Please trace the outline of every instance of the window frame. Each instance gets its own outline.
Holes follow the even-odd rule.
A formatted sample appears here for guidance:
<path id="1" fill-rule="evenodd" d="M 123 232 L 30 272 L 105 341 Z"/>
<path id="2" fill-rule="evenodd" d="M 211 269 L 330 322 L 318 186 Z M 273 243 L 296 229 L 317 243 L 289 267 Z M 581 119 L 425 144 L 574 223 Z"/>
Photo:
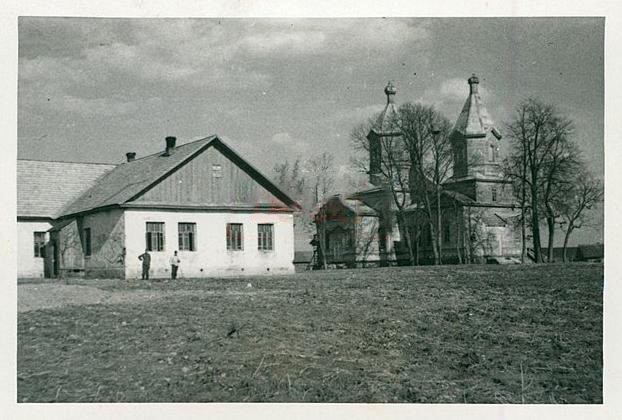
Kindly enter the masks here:
<path id="1" fill-rule="evenodd" d="M 264 252 L 269 252 L 274 251 L 274 223 L 263 223 L 257 225 L 258 250 Z M 268 228 L 268 230 L 262 233 L 262 228 Z"/>
<path id="2" fill-rule="evenodd" d="M 45 258 L 46 232 L 42 231 L 34 231 L 33 234 L 34 257 L 35 258 Z M 43 239 L 38 241 L 37 235 L 39 235 L 39 239 Z"/>
<path id="3" fill-rule="evenodd" d="M 165 252 L 165 223 L 163 222 L 147 221 L 145 225 L 145 241 L 146 239 L 145 247 L 148 251 L 153 252 Z M 151 226 L 153 227 L 157 226 L 161 227 L 161 230 L 150 230 L 149 228 Z M 155 245 L 161 245 L 154 247 L 154 234 L 156 239 Z"/>
<path id="4" fill-rule="evenodd" d="M 178 250 L 188 252 L 197 252 L 196 239 L 196 232 L 197 230 L 195 222 L 178 222 Z M 192 228 L 190 230 L 186 230 L 187 226 Z M 186 242 L 187 240 L 188 247 L 186 247 Z"/>
<path id="5" fill-rule="evenodd" d="M 92 254 L 92 231 L 91 227 L 86 227 L 84 228 L 83 229 L 83 236 L 84 256 L 89 258 Z"/>
<path id="6" fill-rule="evenodd" d="M 227 251 L 244 251 L 244 231 L 242 223 L 226 223 L 226 246 Z M 236 232 L 233 227 L 240 228 Z"/>

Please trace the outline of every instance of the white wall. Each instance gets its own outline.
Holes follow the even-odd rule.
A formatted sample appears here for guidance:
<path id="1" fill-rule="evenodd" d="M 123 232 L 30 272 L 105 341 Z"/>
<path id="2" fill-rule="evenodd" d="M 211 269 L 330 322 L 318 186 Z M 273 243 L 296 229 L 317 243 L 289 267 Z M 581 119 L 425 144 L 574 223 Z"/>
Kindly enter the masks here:
<path id="1" fill-rule="evenodd" d="M 39 258 L 34 256 L 34 232 L 37 231 L 45 232 L 53 226 L 49 222 L 17 221 L 18 248 L 17 257 L 17 276 L 21 278 L 26 277 L 44 277 L 44 258 Z M 49 241 L 49 234 L 46 234 L 46 242 Z"/>
<path id="2" fill-rule="evenodd" d="M 125 212 L 126 278 L 141 278 L 142 263 L 137 257 L 144 252 L 146 244 L 145 234 L 146 222 L 165 222 L 165 248 L 163 252 L 151 252 L 151 264 L 150 277 L 155 278 L 170 277 L 170 269 L 169 260 L 175 250 L 178 250 L 178 222 L 196 223 L 196 251 L 178 251 L 181 260 L 180 277 L 204 277 L 294 273 L 294 237 L 292 213 L 278 212 L 211 212 L 189 211 L 154 211 L 128 208 Z M 244 251 L 228 251 L 226 247 L 226 223 L 242 223 L 244 235 Z M 257 226 L 261 223 L 274 223 L 274 251 L 258 251 L 257 246 Z"/>

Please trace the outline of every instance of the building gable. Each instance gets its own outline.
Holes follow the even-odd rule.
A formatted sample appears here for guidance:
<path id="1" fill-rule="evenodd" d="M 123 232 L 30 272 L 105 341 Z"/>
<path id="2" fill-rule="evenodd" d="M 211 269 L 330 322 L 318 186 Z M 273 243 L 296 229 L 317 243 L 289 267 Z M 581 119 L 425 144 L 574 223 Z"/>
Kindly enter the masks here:
<path id="1" fill-rule="evenodd" d="M 250 174 L 248 168 L 238 159 L 231 155 L 228 149 L 219 143 L 215 143 L 174 171 L 127 204 L 147 205 L 206 206 L 224 207 L 263 208 L 289 208 L 286 204 Z"/>

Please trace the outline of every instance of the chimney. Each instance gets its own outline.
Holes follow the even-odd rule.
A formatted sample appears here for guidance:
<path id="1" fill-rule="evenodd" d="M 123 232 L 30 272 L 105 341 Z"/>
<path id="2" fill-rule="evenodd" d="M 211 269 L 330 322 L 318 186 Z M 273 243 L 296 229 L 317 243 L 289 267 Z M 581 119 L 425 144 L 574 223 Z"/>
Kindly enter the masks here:
<path id="1" fill-rule="evenodd" d="M 126 154 L 127 162 L 131 162 L 135 160 L 136 156 L 136 152 L 127 152 Z"/>
<path id="2" fill-rule="evenodd" d="M 165 156 L 170 156 L 172 153 L 175 147 L 176 141 L 176 137 L 172 136 L 167 136 L 165 139 L 166 143 Z"/>
<path id="3" fill-rule="evenodd" d="M 473 94 L 478 93 L 478 88 L 479 80 L 477 76 L 473 73 L 471 77 L 468 80 L 468 81 L 470 88 L 470 94 Z"/>

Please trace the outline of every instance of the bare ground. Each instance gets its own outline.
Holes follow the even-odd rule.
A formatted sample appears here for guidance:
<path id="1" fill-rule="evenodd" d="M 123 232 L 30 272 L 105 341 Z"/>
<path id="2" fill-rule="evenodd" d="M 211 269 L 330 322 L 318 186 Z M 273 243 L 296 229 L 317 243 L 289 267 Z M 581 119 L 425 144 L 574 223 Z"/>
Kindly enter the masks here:
<path id="1" fill-rule="evenodd" d="M 193 280 L 161 282 L 102 280 L 71 280 L 72 285 L 22 284 L 18 287 L 18 402 L 165 402 L 170 401 L 365 402 L 588 403 L 602 403 L 602 314 L 603 268 L 600 263 L 516 267 L 465 266 L 339 270 L 260 278 Z"/>

